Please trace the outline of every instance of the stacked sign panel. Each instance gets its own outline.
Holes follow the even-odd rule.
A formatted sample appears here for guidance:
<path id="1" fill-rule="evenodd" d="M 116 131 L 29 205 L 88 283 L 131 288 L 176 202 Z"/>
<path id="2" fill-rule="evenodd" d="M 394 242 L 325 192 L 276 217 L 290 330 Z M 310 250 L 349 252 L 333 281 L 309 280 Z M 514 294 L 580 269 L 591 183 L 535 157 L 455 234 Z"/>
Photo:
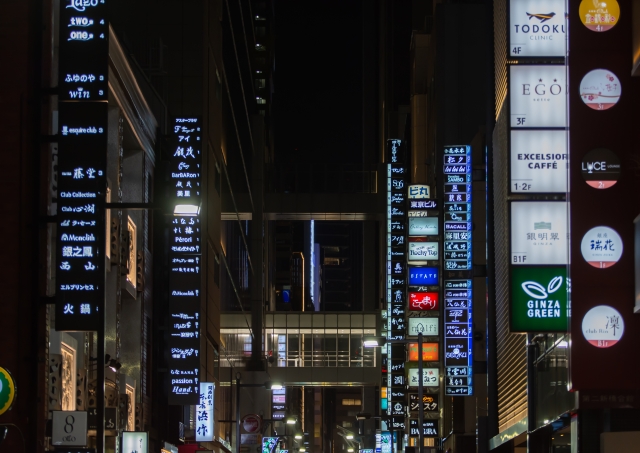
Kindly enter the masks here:
<path id="1" fill-rule="evenodd" d="M 511 0 L 509 16 L 509 56 L 519 63 L 509 66 L 510 99 L 509 104 L 510 123 L 509 142 L 510 171 L 509 193 L 518 196 L 517 201 L 510 201 L 511 230 L 510 249 L 510 289 L 511 295 L 510 320 L 511 330 L 515 332 L 563 332 L 567 331 L 568 313 L 567 293 L 570 289 L 566 271 L 569 234 L 567 205 L 564 199 L 567 191 L 569 155 L 567 141 L 567 70 L 565 63 L 567 31 L 564 0 L 547 0 L 540 2 Z"/>
<path id="2" fill-rule="evenodd" d="M 58 175 L 57 270 L 56 331 L 95 331 L 100 329 L 100 315 L 99 310 L 103 309 L 105 293 L 105 216 L 107 141 L 107 102 L 108 26 L 106 0 L 83 2 L 67 0 L 60 5 L 59 64 L 59 122 Z"/>
<path id="3" fill-rule="evenodd" d="M 401 140 L 394 139 L 388 141 L 387 146 L 387 303 L 387 338 L 391 340 L 400 341 L 405 339 L 406 334 L 405 310 L 406 306 L 407 262 L 406 263 L 407 226 L 406 199 L 408 175 L 408 170 L 406 166 L 404 146 Z M 405 430 L 406 401 L 405 380 L 405 351 L 403 343 L 387 344 L 387 374 L 388 382 L 387 397 L 388 401 L 387 412 L 390 417 L 388 426 L 394 430 Z"/>
<path id="4" fill-rule="evenodd" d="M 472 177 L 471 146 L 445 146 L 443 155 L 444 195 L 444 279 L 443 284 L 444 338 L 445 394 L 451 396 L 468 396 L 473 394 L 473 366 L 472 265 Z M 451 278 L 455 276 L 465 276 L 467 279 Z"/>
<path id="5" fill-rule="evenodd" d="M 176 203 L 194 208 L 186 210 L 195 215 L 175 215 L 169 218 L 169 236 L 170 240 L 169 259 L 169 318 L 168 322 L 169 368 L 169 404 L 184 405 L 195 405 L 199 403 L 200 329 L 201 271 L 202 267 L 201 256 L 199 203 L 200 171 L 202 159 L 201 148 L 201 123 L 199 118 L 175 118 L 171 143 L 170 175 Z"/>
<path id="6" fill-rule="evenodd" d="M 639 301 L 637 284 L 640 266 L 638 247 L 640 236 L 638 213 L 640 213 L 639 187 L 636 167 L 637 149 L 640 133 L 636 124 L 638 116 L 637 95 L 640 81 L 631 75 L 629 56 L 638 52 L 631 49 L 633 30 L 633 1 L 619 0 L 595 5 L 584 1 L 570 16 L 571 37 L 570 108 L 570 132 L 571 166 L 570 170 L 571 218 L 571 315 L 570 388 L 580 392 L 580 407 L 637 407 L 637 397 L 632 396 L 637 388 L 637 378 L 640 366 L 635 358 L 640 340 L 640 322 L 634 305 Z M 607 380 L 593 370 L 593 363 L 605 363 Z M 607 131 L 603 134 L 594 134 L 584 128 L 584 124 L 598 124 L 596 131 Z"/>

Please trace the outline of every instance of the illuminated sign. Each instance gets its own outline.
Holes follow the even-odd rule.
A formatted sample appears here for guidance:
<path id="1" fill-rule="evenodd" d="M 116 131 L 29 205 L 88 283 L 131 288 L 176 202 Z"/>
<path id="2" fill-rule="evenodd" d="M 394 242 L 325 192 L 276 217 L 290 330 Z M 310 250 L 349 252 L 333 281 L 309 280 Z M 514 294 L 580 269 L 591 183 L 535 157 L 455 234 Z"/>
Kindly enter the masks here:
<path id="1" fill-rule="evenodd" d="M 85 101 L 106 101 L 108 97 L 108 48 L 109 26 L 106 0 L 60 0 L 59 40 L 59 100 L 64 101 L 72 100 Z"/>
<path id="2" fill-rule="evenodd" d="M 422 348 L 422 361 L 438 361 L 438 343 L 423 343 Z M 419 359 L 418 353 L 419 348 L 417 343 L 408 343 L 408 360 L 412 362 L 417 362 Z"/>
<path id="3" fill-rule="evenodd" d="M 445 214 L 444 229 L 444 270 L 468 270 L 472 268 L 471 242 L 473 225 L 472 220 L 471 206 L 472 185 L 470 181 L 471 177 L 471 146 L 448 146 L 444 148 L 444 171 L 446 179 L 444 185 Z M 460 182 L 452 182 L 454 177 L 460 178 Z"/>
<path id="4" fill-rule="evenodd" d="M 565 57 L 566 51 L 565 47 L 567 37 L 565 19 L 565 0 L 509 0 L 509 55 L 516 58 L 521 57 Z"/>
<path id="5" fill-rule="evenodd" d="M 430 285 L 437 285 L 438 281 L 439 271 L 437 267 L 425 267 L 409 266 L 408 272 L 409 276 L 409 285 L 413 286 Z"/>
<path id="6" fill-rule="evenodd" d="M 566 273 L 566 267 L 537 267 L 511 266 L 511 332 L 566 332 L 568 328 L 568 289 Z"/>
<path id="7" fill-rule="evenodd" d="M 581 252 L 584 259 L 592 266 L 598 268 L 607 268 L 612 266 L 620 260 L 623 250 L 623 244 L 620 236 L 614 229 L 604 226 L 599 226 L 589 230 L 583 237 L 581 243 Z"/>
<path id="8" fill-rule="evenodd" d="M 590 186 L 597 189 L 606 189 L 611 187 L 616 184 L 620 176 L 621 168 L 620 161 L 616 155 L 610 150 L 602 148 L 598 148 L 590 151 L 586 154 L 582 161 L 581 172 L 586 183 Z"/>
<path id="9" fill-rule="evenodd" d="M 590 309 L 583 318 L 582 323 L 582 332 L 585 338 L 590 344 L 599 348 L 607 348 L 613 346 L 620 341 L 624 333 L 625 327 L 623 316 L 614 308 L 606 305 L 600 305 Z"/>
<path id="10" fill-rule="evenodd" d="M 422 404 L 424 412 L 439 412 L 438 398 L 438 394 L 425 394 L 422 398 Z M 410 411 L 419 411 L 419 401 L 418 394 L 409 393 L 409 397 L 410 407 Z"/>
<path id="11" fill-rule="evenodd" d="M 568 260 L 567 202 L 511 202 L 511 261 L 513 265 L 566 265 Z"/>
<path id="12" fill-rule="evenodd" d="M 105 293 L 105 217 L 107 133 L 107 102 L 61 102 L 59 106 L 59 116 L 60 132 L 58 158 L 58 199 L 56 297 L 56 331 L 94 331 L 99 329 L 99 309 L 103 308 Z"/>
<path id="13" fill-rule="evenodd" d="M 409 228 L 408 232 L 409 236 L 429 236 L 438 235 L 438 217 L 409 217 Z"/>
<path id="14" fill-rule="evenodd" d="M 122 433 L 122 452 L 148 453 L 148 432 L 130 432 L 126 431 Z"/>
<path id="15" fill-rule="evenodd" d="M 579 9 L 579 14 L 581 22 L 590 30 L 596 32 L 603 32 L 612 28 L 618 23 L 620 16 L 620 8 L 617 0 L 608 0 L 604 1 L 596 0 L 582 0 Z"/>
<path id="16" fill-rule="evenodd" d="M 418 310 L 422 311 L 427 310 L 431 311 L 434 310 L 438 310 L 438 302 L 439 294 L 436 292 L 422 292 L 419 291 L 415 292 L 409 292 L 409 310 Z"/>
<path id="17" fill-rule="evenodd" d="M 195 430 L 196 441 L 213 441 L 214 435 L 214 401 L 215 383 L 209 382 L 200 382 L 200 390 L 199 403 L 196 407 L 196 416 L 195 421 L 196 425 Z"/>
<path id="18" fill-rule="evenodd" d="M 423 420 L 422 429 L 422 433 L 424 437 L 438 437 L 438 419 L 431 419 L 429 420 Z M 419 421 L 415 419 L 410 419 L 409 421 L 410 431 L 409 435 L 413 437 L 419 437 L 420 433 Z"/>
<path id="19" fill-rule="evenodd" d="M 512 130 L 510 154 L 511 181 L 510 190 L 514 193 L 566 193 L 568 189 L 567 182 L 568 159 L 567 144 L 567 135 L 565 131 L 550 130 L 542 131 Z"/>
<path id="20" fill-rule="evenodd" d="M 425 336 L 438 336 L 439 332 L 439 318 L 435 317 L 410 317 L 407 319 L 408 323 L 408 332 L 407 330 L 409 336 L 417 336 L 420 332 Z"/>
<path id="21" fill-rule="evenodd" d="M 168 216 L 169 250 L 169 317 L 167 330 L 169 351 L 167 380 L 169 380 L 169 404 L 182 405 L 198 405 L 201 395 L 199 378 L 200 358 L 200 336 L 201 272 L 200 219 L 197 208 L 189 212 L 190 207 L 199 207 L 200 199 L 200 134 L 201 124 L 197 118 L 176 118 L 173 125 L 170 166 L 176 212 L 178 206 L 182 206 L 181 215 Z"/>
<path id="22" fill-rule="evenodd" d="M 426 242 L 422 241 L 410 240 L 408 246 L 409 244 L 408 253 L 408 261 L 416 261 L 439 260 L 439 244 L 436 242 Z"/>
<path id="23" fill-rule="evenodd" d="M 580 95 L 584 103 L 589 107 L 595 110 L 607 110 L 614 106 L 619 101 L 621 94 L 621 84 L 617 76 L 611 71 L 604 69 L 595 69 L 586 74 L 580 83 Z"/>
<path id="24" fill-rule="evenodd" d="M 556 127 L 563 128 L 567 126 L 566 115 L 567 98 L 566 94 L 566 67 L 562 65 L 513 65 L 509 67 L 510 73 L 510 127 L 515 128 L 531 128 L 535 127 L 546 128 Z"/>
<path id="25" fill-rule="evenodd" d="M 419 184 L 417 185 L 410 185 L 408 192 L 408 200 L 419 199 L 430 199 L 430 185 Z"/>
<path id="26" fill-rule="evenodd" d="M 444 362 L 446 374 L 445 385 L 445 394 L 453 396 L 467 396 L 473 394 L 472 380 L 473 352 L 472 280 L 444 280 Z"/>
<path id="27" fill-rule="evenodd" d="M 423 367 L 423 386 L 428 387 L 439 387 L 439 368 L 433 368 Z M 408 377 L 408 381 L 409 387 L 418 387 L 419 383 L 419 371 L 417 365 L 413 364 L 415 366 L 411 368 L 407 368 Z"/>

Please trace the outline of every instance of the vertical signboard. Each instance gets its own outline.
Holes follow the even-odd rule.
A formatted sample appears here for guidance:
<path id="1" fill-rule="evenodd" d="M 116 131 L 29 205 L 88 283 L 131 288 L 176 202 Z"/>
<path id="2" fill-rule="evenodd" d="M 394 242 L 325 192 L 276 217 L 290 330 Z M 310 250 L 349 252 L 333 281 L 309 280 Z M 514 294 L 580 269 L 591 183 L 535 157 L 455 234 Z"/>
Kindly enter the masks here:
<path id="1" fill-rule="evenodd" d="M 509 0 L 509 57 L 513 58 L 542 57 L 557 57 L 564 58 L 566 51 L 566 41 L 567 37 L 565 19 L 565 0 Z"/>
<path id="2" fill-rule="evenodd" d="M 214 401 L 215 383 L 211 382 L 200 382 L 200 390 L 199 403 L 196 407 L 196 426 L 195 430 L 196 442 L 213 441 L 214 435 L 213 431 L 214 427 Z"/>
<path id="3" fill-rule="evenodd" d="M 473 328 L 472 305 L 472 279 L 453 279 L 449 277 L 462 276 L 472 277 L 472 211 L 471 196 L 472 192 L 471 157 L 471 146 L 462 146 L 445 146 L 443 160 L 444 188 L 444 266 L 445 278 L 443 283 L 444 337 L 445 394 L 452 396 L 467 396 L 473 394 Z"/>
<path id="4" fill-rule="evenodd" d="M 108 28 L 106 0 L 77 1 L 65 0 L 60 3 L 59 62 L 59 105 L 58 190 L 56 254 L 56 331 L 99 331 L 100 312 L 104 305 L 105 267 L 105 211 L 107 139 L 107 102 Z"/>
<path id="5" fill-rule="evenodd" d="M 198 214 L 199 201 L 194 201 L 199 194 L 185 196 L 185 187 L 200 188 L 201 125 L 199 118 L 176 118 L 173 127 L 170 164 L 171 172 L 171 181 L 176 189 L 176 207 L 181 199 L 187 199 L 183 206 L 195 206 L 196 209 L 184 209 L 184 215 L 175 215 L 169 218 L 170 253 L 169 258 L 169 304 L 168 337 L 169 355 L 168 360 L 170 371 L 168 375 L 169 383 L 169 404 L 184 405 L 195 405 L 199 403 L 200 387 L 199 377 L 200 355 L 201 252 L 200 239 L 200 218 Z M 188 154 L 184 146 L 188 144 L 189 150 Z"/>

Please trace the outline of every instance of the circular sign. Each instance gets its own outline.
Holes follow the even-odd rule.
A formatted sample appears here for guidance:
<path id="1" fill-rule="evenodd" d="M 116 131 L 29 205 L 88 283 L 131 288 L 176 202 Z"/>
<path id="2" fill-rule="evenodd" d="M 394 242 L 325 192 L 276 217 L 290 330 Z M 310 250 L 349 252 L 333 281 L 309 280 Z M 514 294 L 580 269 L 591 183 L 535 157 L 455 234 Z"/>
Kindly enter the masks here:
<path id="1" fill-rule="evenodd" d="M 584 259 L 591 265 L 597 268 L 607 268 L 612 266 L 619 261 L 623 251 L 623 246 L 622 239 L 616 231 L 606 226 L 599 226 L 593 228 L 586 233 L 582 239 L 581 246 L 581 252 Z"/>
<path id="2" fill-rule="evenodd" d="M 261 428 L 262 420 L 259 415 L 252 414 L 248 414 L 243 417 L 241 421 L 244 430 L 248 433 L 255 433 L 259 432 Z"/>
<path id="3" fill-rule="evenodd" d="M 579 9 L 580 21 L 590 30 L 597 32 L 604 32 L 614 27 L 618 22 L 620 15 L 620 8 L 618 2 L 615 0 L 582 0 Z"/>
<path id="4" fill-rule="evenodd" d="M 9 371 L 2 367 L 0 367 L 0 416 L 9 410 L 10 410 L 16 396 L 16 385 L 14 380 Z"/>
<path id="5" fill-rule="evenodd" d="M 583 78 L 580 84 L 580 95 L 584 103 L 591 108 L 595 110 L 607 110 L 614 106 L 619 101 L 621 94 L 621 83 L 614 73 L 605 69 L 595 69 L 586 74 Z"/>
<path id="6" fill-rule="evenodd" d="M 607 348 L 616 344 L 622 337 L 624 333 L 624 321 L 622 315 L 615 309 L 606 305 L 599 305 L 589 310 L 585 315 L 582 322 L 582 331 L 585 338 L 590 344 L 599 348 Z"/>
<path id="7" fill-rule="evenodd" d="M 620 176 L 621 167 L 619 159 L 613 152 L 608 149 L 602 148 L 599 148 L 589 151 L 582 161 L 582 165 L 581 169 L 582 175 L 587 184 L 596 189 L 606 189 L 611 187 L 616 184 Z"/>

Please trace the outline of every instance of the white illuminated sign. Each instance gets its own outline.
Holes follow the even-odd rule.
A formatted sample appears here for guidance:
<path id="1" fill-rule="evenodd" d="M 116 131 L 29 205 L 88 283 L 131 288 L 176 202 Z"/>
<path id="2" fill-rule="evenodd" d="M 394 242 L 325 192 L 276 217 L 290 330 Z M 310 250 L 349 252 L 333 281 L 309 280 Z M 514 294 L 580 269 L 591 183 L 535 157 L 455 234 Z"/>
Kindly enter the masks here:
<path id="1" fill-rule="evenodd" d="M 566 105 L 567 100 L 566 91 L 566 67 L 562 65 L 511 65 L 510 70 L 510 124 L 512 128 L 553 127 L 567 127 Z"/>
<path id="2" fill-rule="evenodd" d="M 516 265 L 563 265 L 568 263 L 568 255 L 567 202 L 511 202 L 511 264 Z"/>
<path id="3" fill-rule="evenodd" d="M 589 310 L 585 315 L 582 322 L 582 332 L 586 340 L 591 344 L 599 348 L 607 348 L 613 346 L 622 338 L 625 328 L 623 316 L 614 308 L 606 305 L 599 305 Z"/>
<path id="4" fill-rule="evenodd" d="M 122 433 L 122 451 L 129 453 L 148 453 L 148 432 L 130 432 L 126 431 Z"/>
<path id="5" fill-rule="evenodd" d="M 413 262 L 418 261 L 435 260 L 439 260 L 439 250 L 437 242 L 411 242 L 410 240 L 409 245 L 408 256 L 408 260 Z"/>
<path id="6" fill-rule="evenodd" d="M 439 387 L 439 368 L 429 368 L 423 367 L 423 386 L 432 387 Z M 410 387 L 418 387 L 419 383 L 419 372 L 418 368 L 409 368 L 408 371 L 408 382 Z"/>
<path id="7" fill-rule="evenodd" d="M 430 185 L 419 184 L 417 185 L 410 185 L 408 192 L 408 199 L 430 199 Z"/>
<path id="8" fill-rule="evenodd" d="M 214 400 L 215 384 L 211 382 L 200 382 L 200 401 L 196 408 L 196 421 L 195 433 L 197 442 L 204 441 L 213 441 L 214 435 L 213 430 L 214 426 Z"/>
<path id="9" fill-rule="evenodd" d="M 619 234 L 614 230 L 605 226 L 599 226 L 589 230 L 583 237 L 581 243 L 581 252 L 584 259 L 592 266 L 599 268 L 607 268 L 612 266 L 620 260 L 623 250 L 623 243 Z"/>
<path id="10" fill-rule="evenodd" d="M 52 445 L 57 446 L 87 446 L 87 438 L 88 420 L 86 411 L 53 411 L 52 422 Z"/>
<path id="11" fill-rule="evenodd" d="M 549 130 L 543 131 L 511 130 L 511 181 L 510 190 L 514 193 L 567 193 L 567 182 L 568 159 L 567 144 L 567 135 L 565 131 Z"/>
<path id="12" fill-rule="evenodd" d="M 409 217 L 409 236 L 421 236 L 438 235 L 438 217 Z"/>
<path id="13" fill-rule="evenodd" d="M 417 336 L 420 332 L 425 336 L 435 336 L 439 335 L 439 318 L 435 317 L 409 317 L 408 320 L 408 335 L 413 336 Z"/>
<path id="14" fill-rule="evenodd" d="M 514 57 L 565 57 L 566 48 L 565 0 L 511 0 L 509 6 L 510 15 L 509 22 L 509 56 Z"/>

